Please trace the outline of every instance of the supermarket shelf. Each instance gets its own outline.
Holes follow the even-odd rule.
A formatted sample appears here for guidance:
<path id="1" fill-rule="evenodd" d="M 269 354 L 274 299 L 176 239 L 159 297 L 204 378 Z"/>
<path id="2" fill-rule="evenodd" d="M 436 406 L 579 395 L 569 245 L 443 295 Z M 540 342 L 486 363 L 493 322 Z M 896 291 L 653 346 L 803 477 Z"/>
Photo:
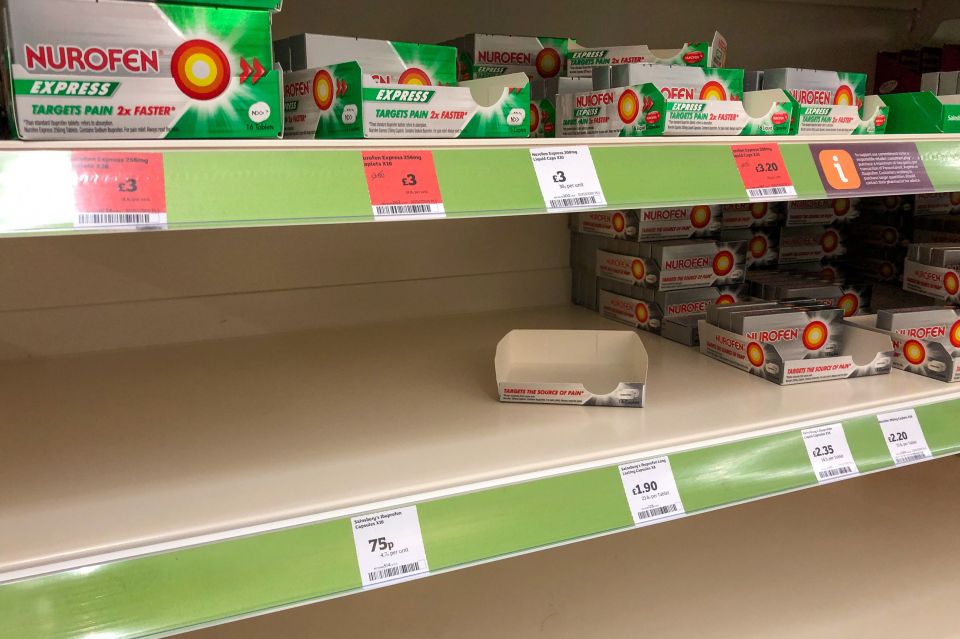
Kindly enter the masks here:
<path id="1" fill-rule="evenodd" d="M 447 218 L 545 213 L 545 206 L 528 153 L 531 148 L 547 146 L 589 146 L 609 208 L 744 202 L 748 198 L 730 150 L 731 144 L 778 143 L 799 198 L 822 198 L 826 194 L 809 146 L 814 143 L 873 145 L 895 143 L 915 144 L 935 191 L 960 191 L 960 136 L 955 135 L 832 136 L 765 138 L 575 138 L 555 140 L 391 140 L 348 141 L 241 141 L 0 143 L 0 235 L 117 231 L 117 227 L 74 227 L 77 210 L 73 188 L 76 178 L 70 151 L 159 152 L 163 155 L 167 228 L 174 229 L 356 222 L 373 220 L 361 159 L 361 150 L 392 149 L 432 149 Z M 893 187 L 870 195 L 912 193 L 922 189 Z"/>
<path id="2" fill-rule="evenodd" d="M 951 458 L 738 507 L 483 566 L 389 588 L 183 635 L 183 639 L 313 639 L 321 627 L 326 639 L 378 636 L 387 627 L 394 639 L 455 636 L 459 639 L 634 637 L 639 626 L 652 636 L 732 639 L 771 637 L 790 639 L 865 637 L 954 637 L 956 632 L 956 602 L 960 596 L 960 553 L 956 552 L 956 531 L 960 529 L 960 493 L 955 489 L 960 458 Z"/>
<path id="3" fill-rule="evenodd" d="M 153 635 L 357 591 L 361 584 L 348 516 L 416 503 L 431 571 L 437 572 L 633 526 L 616 464 L 668 453 L 685 510 L 690 514 L 816 484 L 798 428 L 841 421 L 861 473 L 892 467 L 875 414 L 914 406 L 934 456 L 960 451 L 960 388 L 898 371 L 891 375 L 783 388 L 651 335 L 643 335 L 651 359 L 647 408 L 614 409 L 502 404 L 497 401 L 492 362 L 496 341 L 511 328 L 622 328 L 581 309 L 557 307 L 21 362 L 0 365 L 0 405 L 4 405 L 0 553 L 0 636 L 68 637 L 97 632 L 116 637 Z"/>

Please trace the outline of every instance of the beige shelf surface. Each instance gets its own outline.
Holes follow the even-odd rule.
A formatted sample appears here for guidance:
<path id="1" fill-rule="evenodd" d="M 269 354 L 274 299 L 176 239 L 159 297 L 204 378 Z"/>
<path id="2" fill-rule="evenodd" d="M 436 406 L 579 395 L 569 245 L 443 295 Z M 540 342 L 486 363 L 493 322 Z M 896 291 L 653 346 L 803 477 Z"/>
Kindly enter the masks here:
<path id="1" fill-rule="evenodd" d="M 379 636 L 387 628 L 392 638 L 453 637 L 460 639 L 518 638 L 577 639 L 588 637 L 701 637 L 741 639 L 847 639 L 851 637 L 949 639 L 957 636 L 960 562 L 956 536 L 960 526 L 960 493 L 956 489 L 960 458 L 952 457 L 777 497 L 425 579 L 182 635 L 183 639 L 314 639 L 320 630 L 327 639 Z"/>
<path id="2" fill-rule="evenodd" d="M 512 328 L 624 328 L 581 309 L 565 306 L 363 326 L 303 333 L 14 362 L 0 364 L 0 578 L 46 572 L 63 562 L 104 560 L 109 552 L 141 553 L 158 543 L 188 544 L 205 534 L 235 535 L 241 527 L 370 508 L 387 500 L 421 496 L 432 491 L 456 492 L 478 481 L 510 481 L 520 474 L 566 472 L 574 465 L 607 463 L 646 452 L 688 447 L 716 438 L 747 436 L 753 432 L 959 395 L 959 388 L 897 371 L 888 376 L 781 388 L 655 336 L 643 335 L 650 359 L 648 407 L 632 409 L 502 404 L 497 399 L 492 360 L 497 341 Z"/>

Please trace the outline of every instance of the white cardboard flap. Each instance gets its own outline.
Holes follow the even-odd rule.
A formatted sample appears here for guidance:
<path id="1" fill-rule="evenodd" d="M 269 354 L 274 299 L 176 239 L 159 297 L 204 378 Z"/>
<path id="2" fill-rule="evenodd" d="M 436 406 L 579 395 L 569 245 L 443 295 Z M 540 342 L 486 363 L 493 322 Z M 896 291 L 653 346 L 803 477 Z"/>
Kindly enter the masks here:
<path id="1" fill-rule="evenodd" d="M 496 375 L 502 401 L 639 407 L 643 405 L 648 358 L 639 336 L 632 331 L 584 330 L 512 330 L 498 344 L 495 361 Z"/>
<path id="2" fill-rule="evenodd" d="M 757 119 L 761 119 L 769 115 L 778 104 L 787 103 L 790 101 L 786 93 L 781 89 L 769 89 L 765 90 L 744 92 L 742 103 L 744 110 L 751 118 Z"/>
<path id="3" fill-rule="evenodd" d="M 529 84 L 529 79 L 525 73 L 513 73 L 503 75 L 461 82 L 457 86 L 470 89 L 473 100 L 481 107 L 487 107 L 495 105 L 503 96 L 505 90 L 512 89 L 521 89 Z"/>

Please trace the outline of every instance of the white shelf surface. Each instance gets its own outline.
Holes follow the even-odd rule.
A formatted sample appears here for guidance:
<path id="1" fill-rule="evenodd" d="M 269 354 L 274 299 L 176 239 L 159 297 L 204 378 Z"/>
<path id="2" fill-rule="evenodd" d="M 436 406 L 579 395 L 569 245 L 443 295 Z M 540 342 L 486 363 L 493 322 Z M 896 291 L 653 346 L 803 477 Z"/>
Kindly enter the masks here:
<path id="1" fill-rule="evenodd" d="M 505 404 L 498 402 L 492 361 L 497 341 L 512 328 L 624 328 L 583 309 L 561 306 L 272 336 L 15 362 L 0 365 L 0 458 L 0 581 L 343 515 L 347 513 L 623 461 L 645 453 L 666 452 L 864 414 L 960 396 L 960 388 L 898 371 L 884 376 L 782 388 L 653 335 L 642 335 L 651 360 L 647 408 L 635 409 Z"/>

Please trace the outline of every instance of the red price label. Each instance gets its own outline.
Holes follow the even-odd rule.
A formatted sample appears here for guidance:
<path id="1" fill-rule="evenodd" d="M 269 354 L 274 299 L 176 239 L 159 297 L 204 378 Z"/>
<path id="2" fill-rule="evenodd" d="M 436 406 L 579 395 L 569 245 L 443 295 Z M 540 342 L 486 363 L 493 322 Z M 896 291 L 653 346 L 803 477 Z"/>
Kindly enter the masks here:
<path id="1" fill-rule="evenodd" d="M 161 225 L 166 224 L 166 206 L 163 157 L 162 153 L 86 152 L 72 152 L 71 159 L 74 176 L 74 197 L 77 215 L 76 226 L 95 226 L 128 225 L 140 226 Z"/>
<path id="2" fill-rule="evenodd" d="M 732 145 L 731 148 L 735 162 L 745 188 L 750 199 L 773 199 L 795 197 L 796 193 L 778 145 L 769 143 L 765 144 Z"/>
<path id="3" fill-rule="evenodd" d="M 373 212 L 376 219 L 402 219 L 444 216 L 444 208 L 432 153 L 428 151 L 397 150 L 361 152 Z"/>

